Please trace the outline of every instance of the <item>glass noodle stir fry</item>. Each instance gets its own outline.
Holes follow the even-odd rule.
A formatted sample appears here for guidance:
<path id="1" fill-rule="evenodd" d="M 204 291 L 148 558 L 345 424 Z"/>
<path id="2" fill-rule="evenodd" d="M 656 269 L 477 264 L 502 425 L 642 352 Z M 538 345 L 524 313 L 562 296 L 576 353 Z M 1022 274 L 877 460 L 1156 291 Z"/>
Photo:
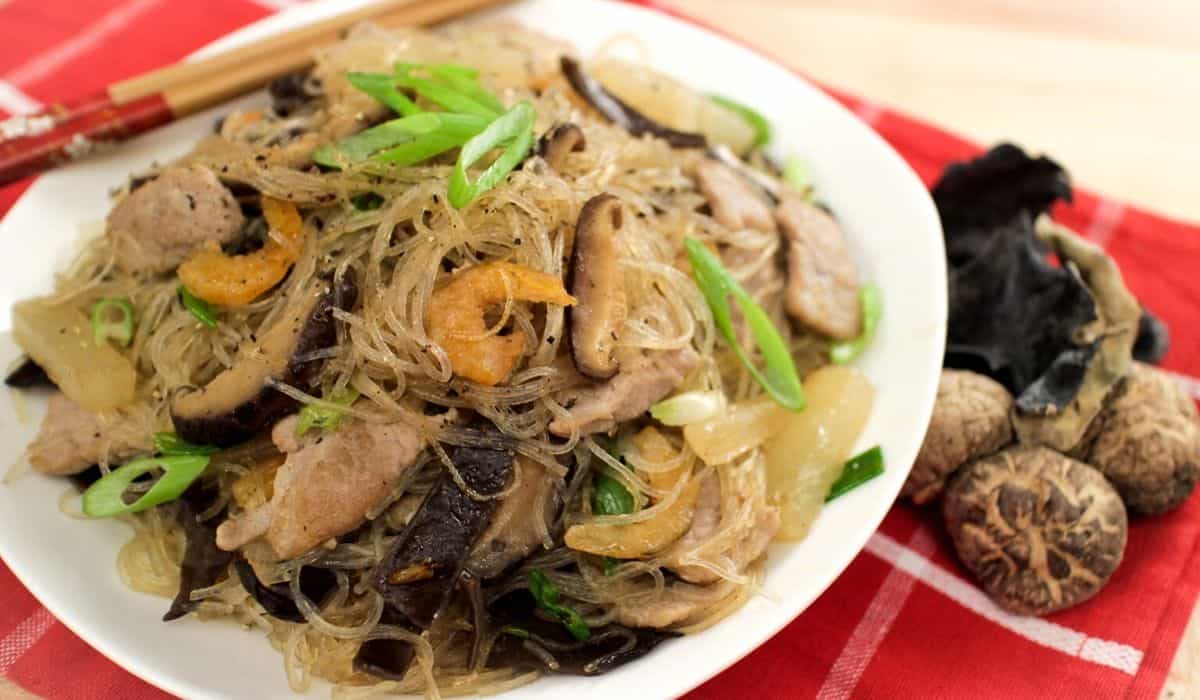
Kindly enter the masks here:
<path id="1" fill-rule="evenodd" d="M 333 681 L 339 694 L 496 692 L 550 673 L 600 674 L 642 655 L 667 638 L 705 629 L 740 607 L 762 578 L 768 542 L 802 539 L 824 503 L 883 471 L 878 448 L 849 459 L 872 404 L 872 385 L 849 364 L 869 344 L 881 314 L 878 291 L 860 280 L 834 216 L 815 202 L 812 184 L 782 176 L 763 152 L 771 138 L 769 122 L 747 106 L 702 95 L 649 69 L 601 54 L 583 65 L 556 41 L 511 27 L 392 33 L 362 25 L 338 45 L 318 52 L 313 70 L 274 82 L 269 106 L 230 114 L 184 157 L 133 178 L 117 195 L 104 236 L 89 243 L 50 294 L 15 307 L 15 335 L 30 359 L 20 378 L 42 369 L 58 390 L 27 456 L 36 470 L 88 482 L 81 506 L 88 517 L 120 517 L 135 528 L 117 563 L 130 587 L 174 598 L 166 617 L 229 618 L 261 630 L 282 654 L 289 684 L 302 691 L 315 676 Z"/>

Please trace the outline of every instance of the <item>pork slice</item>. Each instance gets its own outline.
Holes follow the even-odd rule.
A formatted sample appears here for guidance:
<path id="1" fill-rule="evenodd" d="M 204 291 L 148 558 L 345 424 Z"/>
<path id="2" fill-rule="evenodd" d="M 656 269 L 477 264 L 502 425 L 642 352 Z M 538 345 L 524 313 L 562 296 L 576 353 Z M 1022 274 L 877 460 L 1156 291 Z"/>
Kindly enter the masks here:
<path id="1" fill-rule="evenodd" d="M 685 581 L 696 584 L 711 584 L 722 578 L 708 567 L 686 562 L 695 560 L 688 555 L 714 536 L 722 526 L 738 529 L 737 535 L 723 551 L 702 553 L 701 558 L 724 570 L 740 572 L 762 555 L 781 527 L 782 519 L 778 509 L 763 503 L 749 523 L 740 522 L 722 523 L 721 480 L 714 474 L 710 474 L 701 481 L 701 489 L 691 527 L 676 543 L 665 557 L 667 566 Z M 739 507 L 749 499 L 762 501 L 764 494 L 741 493 L 736 495 L 739 500 Z M 761 486 L 761 482 L 748 483 L 745 479 L 738 481 L 750 488 Z"/>
<path id="2" fill-rule="evenodd" d="M 237 201 L 210 170 L 202 166 L 170 167 L 152 181 L 135 190 L 117 204 L 108 216 L 106 233 L 114 248 L 117 266 L 127 272 L 163 273 L 176 268 L 191 251 L 208 242 L 223 244 L 231 242 L 240 234 L 244 219 Z"/>
<path id="3" fill-rule="evenodd" d="M 292 416 L 279 422 L 271 433 L 277 446 L 288 455 L 275 476 L 271 501 L 263 506 L 229 519 L 218 528 L 217 543 L 223 549 L 236 549 L 263 535 L 280 559 L 289 559 L 309 551 L 329 539 L 353 530 L 363 522 L 369 510 L 392 493 L 406 471 L 412 467 L 425 443 L 414 428 L 400 423 L 384 425 L 348 420 L 336 430 L 298 439 L 294 436 L 298 417 Z"/>
<path id="4" fill-rule="evenodd" d="M 708 203 L 717 222 L 732 230 L 752 229 L 765 232 L 776 231 L 776 225 L 770 209 L 763 197 L 757 192 L 734 170 L 714 160 L 707 159 L 701 161 L 695 168 L 693 173 L 698 187 Z"/>
<path id="5" fill-rule="evenodd" d="M 831 338 L 847 340 L 857 337 L 861 330 L 861 316 L 858 273 L 851 258 L 839 225 L 830 214 L 809 202 L 789 197 L 775 210 L 776 218 L 787 242 L 788 277 L 785 302 L 787 313 L 802 325 Z"/>
<path id="6" fill-rule="evenodd" d="M 539 527 L 539 519 L 548 526 L 559 503 L 556 484 L 549 482 L 546 469 L 542 464 L 519 456 L 517 463 L 517 486 L 501 501 L 490 522 L 471 552 L 466 567 L 483 579 L 492 578 L 504 572 L 508 567 L 532 554 L 542 543 L 541 531 L 546 528 Z"/>
<path id="7" fill-rule="evenodd" d="M 78 473 L 102 461 L 115 463 L 151 448 L 150 435 L 140 423 L 122 412 L 103 416 L 80 406 L 60 392 L 50 396 L 46 414 L 37 435 L 27 448 L 28 459 L 35 470 L 50 475 L 69 475 Z"/>
<path id="8" fill-rule="evenodd" d="M 700 357 L 690 346 L 680 349 L 665 351 L 628 350 L 621 353 L 618 374 L 607 380 L 591 384 L 575 392 L 568 416 L 557 418 L 549 426 L 550 433 L 567 438 L 575 428 L 582 435 L 608 431 L 620 422 L 638 417 L 679 385 L 688 374 L 700 365 Z"/>

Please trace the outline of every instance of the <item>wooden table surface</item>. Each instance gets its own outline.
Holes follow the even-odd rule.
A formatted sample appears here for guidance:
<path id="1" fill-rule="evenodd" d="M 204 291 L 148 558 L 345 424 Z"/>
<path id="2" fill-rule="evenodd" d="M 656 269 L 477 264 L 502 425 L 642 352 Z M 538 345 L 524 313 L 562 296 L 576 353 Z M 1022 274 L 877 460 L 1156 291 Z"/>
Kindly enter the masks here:
<path id="1" fill-rule="evenodd" d="M 1080 185 L 1184 220 L 1200 222 L 1200 14 L 1200 0 L 851 0 L 671 0 L 678 8 L 753 43 L 815 79 L 925 119 L 985 144 L 1004 139 L 1049 154 L 1065 166 Z M 1197 607 L 1163 693 L 1163 698 L 1200 698 L 1200 611 Z"/>

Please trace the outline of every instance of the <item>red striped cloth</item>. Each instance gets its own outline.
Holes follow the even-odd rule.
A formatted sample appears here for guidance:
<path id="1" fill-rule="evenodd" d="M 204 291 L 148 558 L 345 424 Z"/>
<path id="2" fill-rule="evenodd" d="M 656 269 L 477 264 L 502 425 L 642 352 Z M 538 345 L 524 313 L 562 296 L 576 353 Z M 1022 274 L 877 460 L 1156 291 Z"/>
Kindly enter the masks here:
<path id="1" fill-rule="evenodd" d="M 750 698 L 963 697 L 1152 698 L 1159 694 L 1200 589 L 1200 502 L 1194 499 L 1171 515 L 1133 522 L 1124 562 L 1100 597 L 1074 609 L 1042 619 L 1013 617 L 999 610 L 964 576 L 934 514 L 898 504 L 865 550 L 809 610 L 759 650 L 689 695 L 694 700 Z M 113 80 L 173 61 L 227 32 L 289 4 L 289 0 L 88 0 L 13 0 L 0 4 L 0 115 L 92 91 Z M 1055 212 L 1061 221 L 1107 247 L 1120 264 L 1130 288 L 1173 330 L 1172 348 L 1164 365 L 1200 400 L 1200 335 L 1190 322 L 1200 304 L 1200 230 L 1080 191 L 1075 204 Z M 0 674 L 46 698 L 158 698 L 166 695 L 114 666 L 63 627 L 4 568 L 0 566 Z M 978 154 L 978 146 L 854 96 L 834 95 L 882 134 L 928 183 L 950 162 Z M 17 199 L 27 183 L 0 189 L 0 215 Z M 670 12 L 654 0 L 637 0 Z"/>

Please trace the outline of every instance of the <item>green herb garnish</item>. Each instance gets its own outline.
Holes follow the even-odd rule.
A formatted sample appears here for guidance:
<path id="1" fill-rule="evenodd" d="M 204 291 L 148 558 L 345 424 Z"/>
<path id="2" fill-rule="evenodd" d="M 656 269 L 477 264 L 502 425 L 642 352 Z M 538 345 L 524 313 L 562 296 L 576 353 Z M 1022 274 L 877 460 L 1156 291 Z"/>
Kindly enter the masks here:
<path id="1" fill-rule="evenodd" d="M 847 364 L 859 356 L 871 342 L 874 336 L 882 314 L 882 302 L 880 290 L 875 284 L 870 283 L 860 286 L 860 302 L 862 318 L 862 332 L 855 340 L 834 342 L 831 346 L 830 356 L 833 363 L 840 364 Z"/>
<path id="2" fill-rule="evenodd" d="M 344 387 L 333 392 L 326 401 L 343 408 L 337 408 L 313 405 L 307 405 L 300 409 L 296 432 L 297 435 L 303 435 L 309 430 L 315 428 L 331 431 L 336 430 L 344 416 L 344 407 L 350 406 L 360 395 L 358 391 L 350 387 Z"/>
<path id="3" fill-rule="evenodd" d="M 90 319 L 94 341 L 98 347 L 110 338 L 122 346 L 128 346 L 133 337 L 135 322 L 135 311 L 131 302 L 125 298 L 104 298 L 94 304 L 92 310 Z"/>
<path id="4" fill-rule="evenodd" d="M 215 328 L 217 324 L 216 312 L 210 304 L 196 296 L 183 285 L 179 285 L 177 290 L 182 303 L 187 310 L 203 325 L 210 328 Z"/>
<path id="5" fill-rule="evenodd" d="M 424 112 L 408 96 L 404 94 L 396 87 L 397 83 L 396 76 L 384 73 L 351 72 L 346 74 L 347 80 L 354 87 L 387 106 L 402 116 L 410 116 Z"/>
<path id="6" fill-rule="evenodd" d="M 770 318 L 723 266 L 719 259 L 699 241 L 690 237 L 685 240 L 685 246 L 697 283 L 707 302 L 719 330 L 734 350 L 738 358 L 756 380 L 777 403 L 792 411 L 801 411 L 805 405 L 803 390 L 793 359 L 785 342 Z M 765 371 L 760 371 L 738 341 L 733 325 L 728 299 L 731 295 L 736 299 L 764 360 Z"/>
<path id="7" fill-rule="evenodd" d="M 450 180 L 448 198 L 453 207 L 462 208 L 499 183 L 526 157 L 534 142 L 533 128 L 536 114 L 531 104 L 523 101 L 514 106 L 463 145 Z M 505 148 L 500 156 L 472 183 L 467 179 L 467 170 L 484 156 L 496 148 Z"/>
<path id="8" fill-rule="evenodd" d="M 542 571 L 535 569 L 529 572 L 527 578 L 530 592 L 539 608 L 545 612 L 558 618 L 576 640 L 587 641 L 591 636 L 591 631 L 579 613 L 572 608 L 559 603 L 561 595 L 560 590 Z"/>
<path id="9" fill-rule="evenodd" d="M 180 455 L 178 456 L 150 457 L 137 459 L 119 467 L 92 484 L 84 493 L 82 499 L 82 511 L 90 517 L 100 518 L 139 512 L 176 499 L 201 475 L 210 460 L 209 456 L 197 455 Z M 162 469 L 163 473 L 149 490 L 132 503 L 125 503 L 124 493 L 136 479 L 156 469 Z"/>
<path id="10" fill-rule="evenodd" d="M 210 445 L 196 445 L 179 438 L 175 432 L 158 432 L 153 434 L 152 439 L 155 451 L 162 456 L 208 456 L 219 452 L 221 448 Z"/>
<path id="11" fill-rule="evenodd" d="M 881 446 L 875 446 L 849 459 L 845 464 L 841 475 L 832 486 L 828 495 L 825 500 L 829 502 L 884 473 L 884 464 Z"/>
<path id="12" fill-rule="evenodd" d="M 772 137 L 772 128 L 769 121 L 758 111 L 744 104 L 720 95 L 713 94 L 709 96 L 714 103 L 740 116 L 751 126 L 755 133 L 755 140 L 751 148 L 759 148 L 769 143 Z"/>
<path id="13" fill-rule="evenodd" d="M 633 496 L 620 481 L 606 473 L 601 472 L 596 477 L 592 500 L 594 513 L 600 515 L 618 515 L 632 513 L 635 505 Z"/>

